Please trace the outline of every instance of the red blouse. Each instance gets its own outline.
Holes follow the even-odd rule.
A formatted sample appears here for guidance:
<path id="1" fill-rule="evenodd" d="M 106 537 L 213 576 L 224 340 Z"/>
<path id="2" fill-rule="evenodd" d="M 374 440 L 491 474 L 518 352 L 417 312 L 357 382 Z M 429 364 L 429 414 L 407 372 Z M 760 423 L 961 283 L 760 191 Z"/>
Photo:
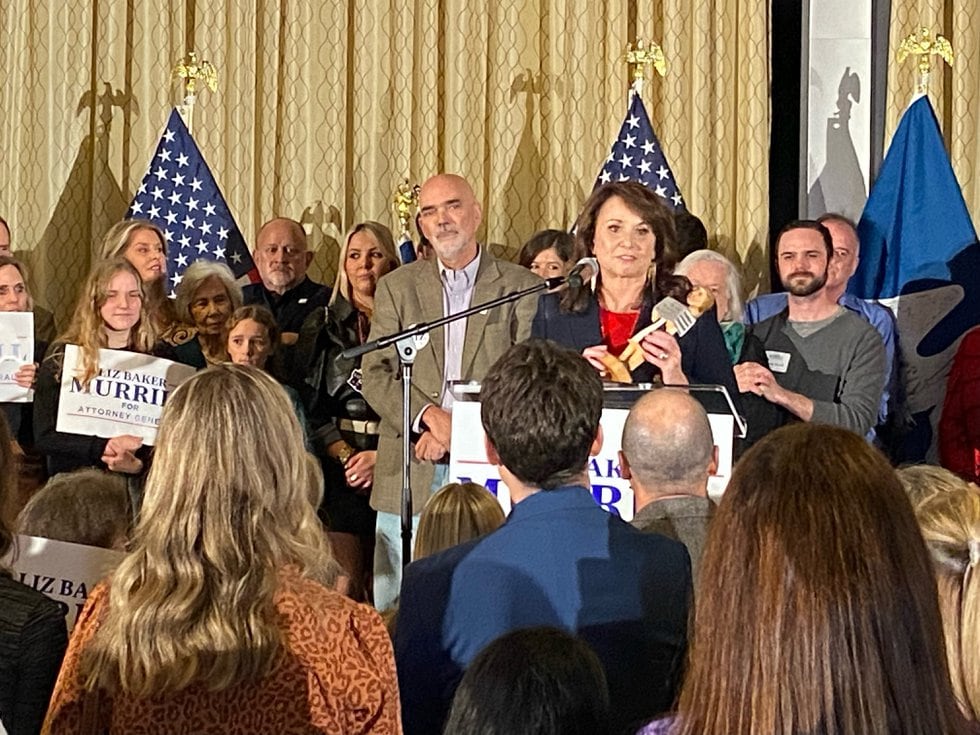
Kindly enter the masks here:
<path id="1" fill-rule="evenodd" d="M 599 305 L 600 325 L 603 343 L 609 350 L 611 354 L 618 355 L 626 348 L 629 338 L 634 334 L 639 317 L 639 311 L 619 312 L 610 311 Z"/>

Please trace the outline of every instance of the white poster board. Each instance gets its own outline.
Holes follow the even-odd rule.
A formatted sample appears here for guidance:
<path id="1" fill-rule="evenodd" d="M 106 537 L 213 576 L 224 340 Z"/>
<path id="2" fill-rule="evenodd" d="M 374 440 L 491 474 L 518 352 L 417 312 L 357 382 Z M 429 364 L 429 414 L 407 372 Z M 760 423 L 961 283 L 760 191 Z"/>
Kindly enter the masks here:
<path id="1" fill-rule="evenodd" d="M 510 513 L 511 503 L 508 489 L 501 480 L 497 467 L 488 463 L 484 441 L 485 433 L 480 421 L 480 402 L 456 400 L 453 405 L 453 414 L 449 480 L 459 482 L 471 481 L 486 487 L 497 497 L 505 513 Z M 589 467 L 592 495 L 600 506 L 628 521 L 634 517 L 633 494 L 629 481 L 622 478 L 619 455 L 622 433 L 628 410 L 619 408 L 604 408 L 600 422 L 603 433 L 603 444 L 600 454 L 590 459 Z M 708 414 L 719 457 L 718 472 L 708 480 L 709 495 L 716 498 L 722 494 L 731 474 L 734 437 L 734 419 L 729 415 Z"/>
<path id="2" fill-rule="evenodd" d="M 18 536 L 15 550 L 2 561 L 11 567 L 14 579 L 46 595 L 62 605 L 69 630 L 73 627 L 91 589 L 111 572 L 124 556 L 123 552 L 29 536 Z"/>
<path id="3" fill-rule="evenodd" d="M 145 354 L 103 349 L 99 351 L 99 373 L 90 383 L 88 391 L 83 390 L 73 368 L 81 362 L 80 349 L 74 345 L 66 345 L 56 429 L 61 432 L 108 438 L 124 435 L 140 436 L 146 444 L 154 444 L 166 396 L 181 383 L 196 372 L 195 368 Z"/>
<path id="4" fill-rule="evenodd" d="M 0 402 L 24 403 L 33 401 L 33 391 L 17 385 L 14 378 L 15 374 L 22 365 L 33 362 L 34 352 L 34 316 L 32 312 L 0 312 Z"/>

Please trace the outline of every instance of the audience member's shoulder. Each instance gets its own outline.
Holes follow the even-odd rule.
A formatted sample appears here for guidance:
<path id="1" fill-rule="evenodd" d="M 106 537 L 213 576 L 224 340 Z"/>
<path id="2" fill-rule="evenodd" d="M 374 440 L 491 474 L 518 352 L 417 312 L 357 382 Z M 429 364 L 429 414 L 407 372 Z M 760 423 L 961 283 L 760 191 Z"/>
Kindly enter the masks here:
<path id="1" fill-rule="evenodd" d="M 499 533 L 502 528 L 488 534 L 465 542 L 412 562 L 406 569 L 406 580 L 435 576 L 451 571 L 457 566 L 479 546 L 488 539 Z"/>
<path id="2" fill-rule="evenodd" d="M 257 303 L 262 301 L 264 292 L 264 287 L 262 282 L 246 284 L 242 289 L 243 303 L 247 305 Z"/>
<path id="3" fill-rule="evenodd" d="M 0 575 L 0 607 L 5 624 L 11 627 L 21 628 L 38 624 L 53 623 L 65 627 L 64 610 L 60 604 L 42 593 L 5 575 Z"/>
<path id="4" fill-rule="evenodd" d="M 275 598 L 277 612 L 283 621 L 290 641 L 290 646 L 296 653 L 305 649 L 319 649 L 335 636 L 352 635 L 369 643 L 387 635 L 386 630 L 379 614 L 372 607 L 356 602 L 336 591 L 329 589 L 317 581 L 304 577 L 294 570 L 286 570 L 280 576 L 280 583 Z"/>
<path id="5" fill-rule="evenodd" d="M 846 324 L 852 330 L 861 338 L 869 338 L 873 335 L 881 342 L 881 336 L 877 330 L 870 321 L 863 316 L 855 312 L 845 308 L 839 316 L 839 321 L 842 326 Z"/>
<path id="6" fill-rule="evenodd" d="M 397 267 L 382 276 L 379 281 L 387 284 L 391 287 L 400 287 L 406 285 L 414 287 L 415 281 L 421 273 L 427 270 L 437 268 L 434 262 L 426 260 L 417 260 Z"/>
<path id="7" fill-rule="evenodd" d="M 644 532 L 628 523 L 623 522 L 621 526 L 616 526 L 619 534 L 626 539 L 625 543 L 630 543 L 636 548 L 642 550 L 648 557 L 663 560 L 679 560 L 687 555 L 686 547 L 679 541 L 657 533 L 650 533 Z"/>
<path id="8" fill-rule="evenodd" d="M 499 258 L 495 258 L 494 261 L 501 274 L 514 283 L 519 284 L 533 285 L 541 281 L 540 277 L 529 270 L 529 269 L 512 262 Z"/>

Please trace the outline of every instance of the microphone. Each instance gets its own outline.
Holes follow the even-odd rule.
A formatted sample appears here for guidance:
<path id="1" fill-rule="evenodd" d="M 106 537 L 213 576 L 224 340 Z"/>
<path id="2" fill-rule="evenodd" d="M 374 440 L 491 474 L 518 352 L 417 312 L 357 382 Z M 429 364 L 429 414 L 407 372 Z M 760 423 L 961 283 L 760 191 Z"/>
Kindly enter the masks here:
<path id="1" fill-rule="evenodd" d="M 599 265 L 596 257 L 584 257 L 578 261 L 568 274 L 565 281 L 569 286 L 577 288 L 582 286 L 585 282 L 592 279 L 599 271 Z"/>

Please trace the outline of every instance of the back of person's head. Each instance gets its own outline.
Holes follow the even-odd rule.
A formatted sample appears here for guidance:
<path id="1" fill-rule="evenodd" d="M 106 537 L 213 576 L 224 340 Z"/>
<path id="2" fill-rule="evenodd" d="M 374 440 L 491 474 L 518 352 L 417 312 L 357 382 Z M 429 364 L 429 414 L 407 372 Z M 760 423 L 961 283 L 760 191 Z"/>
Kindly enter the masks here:
<path id="1" fill-rule="evenodd" d="M 21 512 L 17 524 L 19 533 L 26 535 L 109 549 L 122 549 L 129 533 L 131 516 L 129 495 L 125 479 L 118 474 L 92 469 L 83 469 L 57 475 L 46 483 L 31 499 Z"/>
<path id="2" fill-rule="evenodd" d="M 937 494 L 977 490 L 976 486 L 964 480 L 954 473 L 942 467 L 924 464 L 901 466 L 897 471 L 898 477 L 913 507 L 930 497 Z"/>
<path id="3" fill-rule="evenodd" d="M 549 341 L 532 339 L 514 345 L 491 367 L 481 386 L 481 418 L 487 437 L 505 467 L 519 480 L 529 486 L 550 489 L 559 487 L 580 476 L 585 470 L 591 448 L 597 436 L 603 401 L 602 383 L 597 373 L 581 355 Z"/>
<path id="4" fill-rule="evenodd" d="M 221 690 L 266 675 L 276 661 L 282 644 L 272 602 L 285 566 L 311 577 L 320 577 L 329 566 L 330 552 L 314 508 L 322 493 L 322 475 L 307 461 L 303 435 L 287 393 L 274 379 L 255 367 L 223 363 L 195 374 L 168 396 L 130 552 L 111 578 L 109 612 L 82 661 L 88 685 L 122 690 L 138 697 L 175 692 L 194 682 L 205 682 L 211 690 Z"/>
<path id="5" fill-rule="evenodd" d="M 518 630 L 504 635 L 489 644 L 474 658 L 463 677 L 456 692 L 444 735 L 602 735 L 608 732 L 609 696 L 603 669 L 598 657 L 585 642 L 566 632 L 553 628 L 541 627 Z"/>
<path id="6" fill-rule="evenodd" d="M 699 402 L 684 390 L 661 389 L 649 392 L 635 403 L 628 416 L 623 429 L 621 445 L 634 481 L 648 491 L 671 492 L 704 491 L 714 455 L 713 436 L 707 414 Z"/>
<path id="7" fill-rule="evenodd" d="M 18 480 L 18 461 L 13 450 L 13 440 L 4 414 L 0 411 L 0 558 L 4 557 L 13 545 L 13 534 L 7 523 L 8 515 L 11 511 L 11 507 Z M 0 575 L 6 571 L 0 565 Z"/>
<path id="8" fill-rule="evenodd" d="M 671 733 L 709 735 L 879 734 L 962 733 L 963 721 L 952 694 L 943 649 L 942 630 L 931 565 L 912 510 L 888 461 L 860 436 L 840 428 L 802 422 L 771 433 L 741 457 L 712 522 L 701 567 L 693 640 L 679 703 L 679 718 Z"/>
<path id="9" fill-rule="evenodd" d="M 708 237 L 706 227 L 700 218 L 684 209 L 674 211 L 674 218 L 676 233 L 676 247 L 678 259 L 682 259 L 694 251 L 708 249 Z"/>
<path id="10" fill-rule="evenodd" d="M 936 571 L 940 607 L 943 619 L 947 657 L 953 689 L 962 710 L 970 720 L 980 720 L 980 568 L 980 494 L 974 488 L 952 490 L 927 496 L 914 509 Z"/>
<path id="11" fill-rule="evenodd" d="M 471 482 L 447 484 L 431 496 L 426 503 L 420 515 L 413 556 L 417 560 L 491 532 L 503 524 L 505 517 L 498 501 L 485 487 Z"/>

